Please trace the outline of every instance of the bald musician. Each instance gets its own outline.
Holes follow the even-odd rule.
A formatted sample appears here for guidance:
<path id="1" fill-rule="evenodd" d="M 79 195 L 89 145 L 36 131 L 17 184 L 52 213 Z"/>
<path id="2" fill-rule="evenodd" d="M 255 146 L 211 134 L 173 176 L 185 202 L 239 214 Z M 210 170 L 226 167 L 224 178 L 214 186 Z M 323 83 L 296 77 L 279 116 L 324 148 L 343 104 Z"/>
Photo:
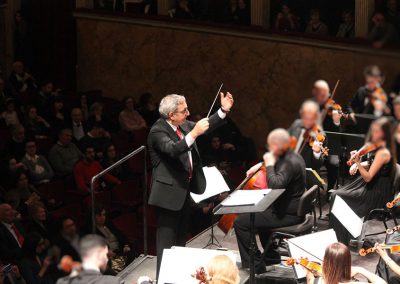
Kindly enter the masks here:
<path id="1" fill-rule="evenodd" d="M 268 135 L 267 142 L 269 152 L 264 155 L 264 161 L 267 171 L 267 180 L 269 188 L 274 189 L 279 189 L 284 188 L 286 190 L 275 202 L 270 208 L 263 212 L 255 214 L 255 227 L 258 232 L 263 245 L 267 243 L 270 236 L 269 229 L 278 227 L 289 226 L 301 223 L 305 218 L 297 216 L 297 209 L 300 198 L 305 190 L 305 181 L 306 177 L 304 160 L 300 155 L 287 148 L 290 138 L 289 133 L 284 129 L 275 129 Z M 250 235 L 250 214 L 241 214 L 235 221 L 234 226 L 243 268 L 249 268 Z M 271 247 L 267 248 L 265 246 L 263 255 L 258 251 L 255 258 L 255 265 L 256 273 L 262 273 L 266 271 L 265 264 L 269 264 L 280 263 L 280 257 L 278 252 Z M 261 165 L 260 163 L 248 170 L 247 176 L 254 174 Z"/>

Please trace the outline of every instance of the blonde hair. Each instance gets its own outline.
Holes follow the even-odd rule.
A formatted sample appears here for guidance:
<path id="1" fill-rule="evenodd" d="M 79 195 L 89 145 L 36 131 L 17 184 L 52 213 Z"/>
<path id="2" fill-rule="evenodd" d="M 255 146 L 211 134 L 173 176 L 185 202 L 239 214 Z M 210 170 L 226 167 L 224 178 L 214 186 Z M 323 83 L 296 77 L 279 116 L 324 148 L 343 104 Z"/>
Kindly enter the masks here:
<path id="1" fill-rule="evenodd" d="M 214 284 L 239 284 L 240 280 L 238 267 L 232 261 L 228 256 L 224 255 L 219 255 L 212 258 L 208 264 L 207 272 L 208 270 L 208 276 L 212 279 L 207 283 Z"/>

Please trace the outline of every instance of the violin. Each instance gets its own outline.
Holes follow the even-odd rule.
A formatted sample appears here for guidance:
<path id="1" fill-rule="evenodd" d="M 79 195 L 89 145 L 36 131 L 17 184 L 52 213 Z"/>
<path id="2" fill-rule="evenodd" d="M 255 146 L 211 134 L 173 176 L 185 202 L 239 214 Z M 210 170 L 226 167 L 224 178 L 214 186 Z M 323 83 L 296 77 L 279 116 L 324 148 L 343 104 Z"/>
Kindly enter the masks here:
<path id="1" fill-rule="evenodd" d="M 378 100 L 385 104 L 388 102 L 388 99 L 386 94 L 382 87 L 378 87 L 371 93 L 369 98 L 372 104 L 374 104 L 375 101 Z"/>
<path id="2" fill-rule="evenodd" d="M 290 258 L 286 260 L 286 265 L 290 266 L 296 264 L 303 266 L 305 268 L 314 274 L 322 275 L 322 265 L 316 262 L 308 260 L 308 259 L 302 257 L 298 259 L 292 258 Z"/>
<path id="3" fill-rule="evenodd" d="M 351 166 L 354 164 L 355 158 L 357 155 L 361 157 L 367 154 L 377 150 L 383 146 L 384 144 L 383 140 L 382 142 L 378 143 L 367 143 L 362 147 L 354 154 L 353 154 L 347 162 L 348 167 L 349 166 Z"/>
<path id="4" fill-rule="evenodd" d="M 394 207 L 399 201 L 400 203 L 400 196 L 397 197 L 390 202 L 387 203 L 386 206 L 389 210 L 390 209 Z"/>
<path id="5" fill-rule="evenodd" d="M 386 249 L 390 250 L 391 253 L 395 253 L 400 252 L 400 244 L 396 244 L 390 245 L 383 244 L 379 245 L 381 249 Z M 365 256 L 376 251 L 378 247 L 376 244 L 375 246 L 367 249 L 363 248 L 359 251 L 360 256 Z"/>
<path id="6" fill-rule="evenodd" d="M 304 141 L 308 141 L 309 146 L 312 147 L 315 141 L 319 142 L 321 147 L 321 152 L 323 156 L 328 156 L 328 154 L 329 148 L 325 147 L 322 146 L 326 139 L 326 137 L 318 125 L 315 125 L 314 127 L 304 133 Z"/>
<path id="7" fill-rule="evenodd" d="M 199 280 L 198 284 L 205 284 L 210 283 L 208 282 L 212 280 L 210 279 L 212 278 L 208 277 L 207 273 L 204 268 L 205 267 L 201 267 L 196 270 L 196 273 L 192 274 L 191 276 L 197 280 Z"/>
<path id="8" fill-rule="evenodd" d="M 325 102 L 324 107 L 325 111 L 326 109 L 327 115 L 332 116 L 332 112 L 335 111 L 336 111 L 343 117 L 347 119 L 348 117 L 349 119 L 349 115 L 348 113 L 344 113 L 341 105 L 337 103 L 331 98 L 330 98 Z"/>

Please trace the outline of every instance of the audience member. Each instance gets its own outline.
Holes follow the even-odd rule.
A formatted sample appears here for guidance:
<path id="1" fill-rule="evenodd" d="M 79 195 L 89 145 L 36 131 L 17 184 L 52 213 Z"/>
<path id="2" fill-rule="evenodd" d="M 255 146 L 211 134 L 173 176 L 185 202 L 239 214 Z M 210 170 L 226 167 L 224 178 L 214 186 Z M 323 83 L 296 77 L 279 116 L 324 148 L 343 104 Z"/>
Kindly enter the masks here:
<path id="1" fill-rule="evenodd" d="M 88 146 L 95 148 L 96 158 L 100 160 L 103 158 L 103 153 L 106 148 L 106 147 L 110 142 L 110 134 L 106 131 L 104 129 L 101 124 L 97 123 L 95 123 L 87 133 L 80 141 L 80 147 L 82 152 L 84 152 L 84 149 Z"/>
<path id="2" fill-rule="evenodd" d="M 0 284 L 26 284 L 26 282 L 20 273 L 18 266 L 16 265 L 9 264 L 4 265 L 4 264 L 0 259 Z M 9 269 L 7 269 L 7 265 L 8 265 Z"/>
<path id="3" fill-rule="evenodd" d="M 238 156 L 236 151 L 236 147 L 230 143 L 222 143 L 220 138 L 217 134 L 213 134 L 211 138 L 209 146 L 204 158 L 206 165 L 210 166 L 212 165 L 223 169 L 227 167 L 229 163 L 233 162 L 238 160 Z"/>
<path id="4" fill-rule="evenodd" d="M 6 87 L 6 83 L 2 77 L 0 77 L 0 112 L 4 111 L 6 107 L 6 101 L 8 101 L 10 99 L 14 100 L 15 103 L 16 99 L 12 92 L 7 89 Z"/>
<path id="5" fill-rule="evenodd" d="M 80 261 L 79 250 L 79 246 L 80 236 L 78 232 L 78 229 L 74 220 L 70 217 L 63 217 L 60 222 L 61 228 L 59 235 L 54 241 L 54 245 L 58 248 L 61 256 L 67 255 L 71 256 L 75 261 Z"/>
<path id="6" fill-rule="evenodd" d="M 207 268 L 208 275 L 211 280 L 207 283 L 214 284 L 236 284 L 240 283 L 239 269 L 236 265 L 228 256 L 224 255 L 217 255 L 212 258 L 209 262 Z"/>
<path id="7" fill-rule="evenodd" d="M 9 156 L 4 159 L 5 164 L 4 164 L 0 173 L 1 178 L 0 179 L 0 183 L 4 188 L 8 190 L 12 188 L 13 184 L 13 180 L 12 177 L 16 176 L 18 172 L 27 170 L 24 164 L 20 162 L 18 162 L 13 156 Z"/>
<path id="8" fill-rule="evenodd" d="M 244 25 L 250 25 L 251 23 L 251 17 L 250 0 L 237 0 L 236 7 L 234 11 L 233 12 L 233 22 L 237 24 Z"/>
<path id="9" fill-rule="evenodd" d="M 399 9 L 398 2 L 397 0 L 387 0 L 386 2 L 386 6 L 385 17 L 388 23 L 391 23 L 396 29 L 398 34 L 399 32 L 400 34 L 400 13 Z"/>
<path id="10" fill-rule="evenodd" d="M 320 11 L 315 9 L 312 9 L 310 13 L 310 20 L 306 28 L 305 32 L 308 33 L 316 34 L 321 35 L 328 35 L 328 29 L 327 25 L 323 22 L 321 21 L 320 16 Z"/>
<path id="11" fill-rule="evenodd" d="M 20 161 L 23 156 L 24 156 L 25 152 L 25 141 L 26 143 L 25 129 L 23 125 L 19 124 L 14 126 L 11 130 L 12 136 L 11 140 L 7 143 L 6 150 L 7 150 L 9 155 L 11 155 L 15 157 L 17 161 Z"/>
<path id="12" fill-rule="evenodd" d="M 62 129 L 68 126 L 67 124 L 68 118 L 64 108 L 64 104 L 63 99 L 59 96 L 55 97 L 53 97 L 50 101 L 50 109 L 48 113 L 48 120 L 51 121 L 51 131 L 56 134 Z"/>
<path id="13" fill-rule="evenodd" d="M 16 91 L 20 93 L 23 93 L 27 91 L 32 91 L 36 89 L 36 85 L 35 80 L 32 75 L 25 71 L 24 68 L 24 64 L 20 61 L 15 61 L 12 66 L 12 72 L 9 80 L 11 85 L 14 89 Z"/>
<path id="14" fill-rule="evenodd" d="M 49 161 L 54 171 L 57 176 L 62 177 L 72 174 L 75 163 L 80 159 L 82 155 L 80 151 L 76 145 L 72 141 L 72 131 L 69 129 L 64 129 L 60 132 L 58 141 L 50 150 L 48 155 Z"/>
<path id="15" fill-rule="evenodd" d="M 81 109 L 79 108 L 73 108 L 71 112 L 71 121 L 70 126 L 69 126 L 72 131 L 73 136 L 75 140 L 75 141 L 79 142 L 86 134 L 88 130 L 87 124 L 86 123 L 83 119 L 83 114 Z"/>
<path id="16" fill-rule="evenodd" d="M 337 32 L 336 37 L 343 38 L 354 38 L 355 36 L 355 31 L 354 20 L 352 12 L 348 10 L 347 10 L 342 13 L 342 22 L 339 27 Z"/>
<path id="17" fill-rule="evenodd" d="M 108 284 L 117 284 L 124 283 L 118 277 L 106 275 L 101 275 L 101 270 L 105 270 L 107 266 L 108 260 L 107 256 L 108 252 L 107 242 L 102 237 L 95 235 L 86 235 L 81 241 L 79 245 L 79 249 L 80 255 L 82 259 L 82 270 L 77 277 L 73 276 L 68 276 L 58 280 L 57 284 L 85 284 L 89 283 Z"/>
<path id="18" fill-rule="evenodd" d="M 133 97 L 125 97 L 123 100 L 124 109 L 120 112 L 119 117 L 120 126 L 122 130 L 130 132 L 137 130 L 139 130 L 147 127 L 146 122 L 140 114 L 134 108 L 134 101 Z"/>
<path id="19" fill-rule="evenodd" d="M 53 261 L 52 256 L 44 254 L 46 246 L 46 242 L 41 235 L 35 232 L 27 234 L 22 247 L 22 257 L 19 262 L 19 266 L 21 270 L 21 273 L 26 281 L 30 284 L 51 284 L 55 282 L 50 272 L 50 267 Z"/>
<path id="20" fill-rule="evenodd" d="M 51 216 L 48 216 L 45 205 L 41 202 L 36 202 L 28 206 L 29 218 L 25 226 L 28 232 L 35 232 L 39 234 L 44 239 L 45 239 L 48 244 L 54 239 L 55 235 L 55 224 Z"/>
<path id="21" fill-rule="evenodd" d="M 37 139 L 42 139 L 47 138 L 47 136 L 50 131 L 50 125 L 43 117 L 38 114 L 37 109 L 35 106 L 29 106 L 26 108 L 26 112 L 25 125 L 27 133 L 31 136 L 33 136 Z"/>
<path id="22" fill-rule="evenodd" d="M 158 109 L 158 103 L 155 102 L 154 99 L 153 95 L 150 93 L 145 93 L 140 96 L 138 105 L 137 109 L 140 114 L 146 122 L 148 126 L 152 125 L 159 119 L 160 115 Z"/>
<path id="23" fill-rule="evenodd" d="M 55 92 L 53 82 L 50 80 L 43 80 L 40 85 L 40 89 L 35 96 L 35 105 L 37 109 L 39 114 L 43 116 L 48 116 L 49 111 L 48 111 L 50 104 L 50 102 L 54 97 L 58 95 L 57 90 Z"/>
<path id="24" fill-rule="evenodd" d="M 25 233 L 21 224 L 16 220 L 17 213 L 12 207 L 12 206 L 6 203 L 2 203 L 4 204 L 0 204 L 0 254 L 2 260 L 10 262 L 10 261 L 14 262 L 21 257 L 21 248 L 24 242 L 24 237 Z"/>
<path id="25" fill-rule="evenodd" d="M 286 4 L 283 4 L 281 8 L 281 12 L 278 13 L 276 17 L 275 22 L 274 28 L 278 30 L 287 31 L 298 31 L 300 23 L 298 17 L 291 13 L 290 7 Z"/>
<path id="26" fill-rule="evenodd" d="M 110 144 L 106 147 L 101 164 L 103 168 L 107 168 L 112 165 L 116 162 L 122 157 L 117 154 L 117 151 L 115 145 L 111 144 Z M 127 173 L 126 163 L 124 163 L 112 169 L 109 173 L 121 180 L 125 180 L 127 177 L 128 171 Z"/>
<path id="27" fill-rule="evenodd" d="M 13 99 L 8 98 L 5 102 L 4 104 L 5 108 L 4 112 L 2 112 L 0 118 L 4 120 L 5 125 L 8 127 L 12 127 L 16 125 L 20 124 L 18 114 L 15 108 L 15 103 Z"/>
<path id="28" fill-rule="evenodd" d="M 79 102 L 79 108 L 80 108 L 82 112 L 83 120 L 86 121 L 89 119 L 89 107 L 87 95 L 83 94 L 81 94 Z"/>
<path id="29" fill-rule="evenodd" d="M 26 155 L 20 160 L 24 164 L 28 171 L 28 173 L 33 184 L 38 184 L 47 183 L 53 178 L 54 174 L 53 170 L 45 157 L 41 155 L 37 155 L 37 149 L 35 140 L 31 139 L 26 141 L 25 146 Z"/>
<path id="30" fill-rule="evenodd" d="M 74 168 L 74 175 L 76 184 L 78 189 L 82 192 L 89 193 L 90 191 L 90 185 L 92 177 L 100 173 L 103 169 L 100 163 L 95 160 L 95 150 L 93 146 L 88 145 L 83 148 L 84 155 L 82 159 L 77 162 Z M 119 184 L 121 183 L 119 179 L 115 177 L 108 173 L 107 173 L 102 177 L 107 183 L 112 184 Z M 97 181 L 94 185 L 94 190 L 98 191 L 102 188 L 104 189 L 107 185 L 103 183 L 105 182 Z"/>
<path id="31" fill-rule="evenodd" d="M 191 10 L 189 5 L 189 1 L 187 0 L 177 0 L 176 3 L 175 13 L 174 16 L 175 18 L 184 19 L 190 19 L 194 18 L 194 15 Z"/>
<path id="32" fill-rule="evenodd" d="M 89 128 L 93 127 L 95 124 L 100 126 L 108 133 L 111 129 L 110 119 L 106 118 L 103 112 L 104 108 L 103 104 L 98 102 L 95 102 L 90 106 L 89 111 L 89 115 L 88 122 Z"/>
<path id="33" fill-rule="evenodd" d="M 384 14 L 380 12 L 376 12 L 372 18 L 373 25 L 368 35 L 368 40 L 371 41 L 374 48 L 380 48 L 388 46 L 388 45 L 396 43 L 398 39 L 394 26 L 390 23 L 386 21 Z"/>

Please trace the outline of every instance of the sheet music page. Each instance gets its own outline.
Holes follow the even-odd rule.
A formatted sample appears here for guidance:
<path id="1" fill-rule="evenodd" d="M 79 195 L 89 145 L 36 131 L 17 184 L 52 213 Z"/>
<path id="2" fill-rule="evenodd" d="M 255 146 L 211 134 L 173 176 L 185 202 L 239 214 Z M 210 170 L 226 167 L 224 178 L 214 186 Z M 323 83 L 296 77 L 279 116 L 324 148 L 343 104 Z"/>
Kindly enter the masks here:
<path id="1" fill-rule="evenodd" d="M 174 247 L 171 249 L 164 249 L 159 278 L 157 283 L 167 284 L 198 284 L 199 280 L 194 279 L 191 275 L 195 273 L 198 268 L 203 267 L 206 269 L 210 260 L 215 256 L 220 255 L 227 255 L 236 264 L 236 255 L 231 251 L 214 250 L 180 247 Z"/>
<path id="2" fill-rule="evenodd" d="M 203 171 L 205 176 L 206 182 L 206 188 L 204 193 L 203 194 L 199 194 L 191 193 L 190 194 L 193 200 L 197 203 L 198 203 L 204 200 L 217 195 L 224 192 L 229 192 L 230 190 L 223 177 L 219 171 L 216 167 L 203 167 Z"/>
<path id="3" fill-rule="evenodd" d="M 255 205 L 259 204 L 257 203 L 262 200 L 264 196 L 271 192 L 271 189 L 262 189 L 260 190 L 238 190 L 236 191 L 231 195 L 223 201 L 220 203 L 224 206 L 233 206 Z"/>
<path id="4" fill-rule="evenodd" d="M 331 211 L 342 224 L 350 233 L 354 238 L 358 238 L 360 235 L 362 231 L 363 223 L 363 219 L 365 218 L 360 218 L 348 205 L 340 196 L 336 195 L 334 203 Z"/>

